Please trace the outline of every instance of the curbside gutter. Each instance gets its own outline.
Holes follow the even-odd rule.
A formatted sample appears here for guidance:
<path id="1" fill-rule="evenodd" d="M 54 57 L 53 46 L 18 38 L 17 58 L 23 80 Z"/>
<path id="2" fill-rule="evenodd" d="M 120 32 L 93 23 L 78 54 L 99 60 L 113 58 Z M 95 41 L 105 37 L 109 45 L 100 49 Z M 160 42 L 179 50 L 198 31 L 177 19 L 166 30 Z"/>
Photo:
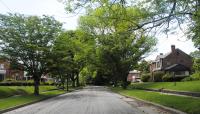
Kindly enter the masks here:
<path id="1" fill-rule="evenodd" d="M 183 112 L 179 110 L 168 107 L 155 103 L 143 100 L 135 97 L 122 94 L 117 92 L 119 94 L 128 98 L 134 99 L 135 100 L 139 102 L 140 102 L 153 106 L 164 110 L 171 113 L 172 114 L 188 114 L 185 112 Z"/>

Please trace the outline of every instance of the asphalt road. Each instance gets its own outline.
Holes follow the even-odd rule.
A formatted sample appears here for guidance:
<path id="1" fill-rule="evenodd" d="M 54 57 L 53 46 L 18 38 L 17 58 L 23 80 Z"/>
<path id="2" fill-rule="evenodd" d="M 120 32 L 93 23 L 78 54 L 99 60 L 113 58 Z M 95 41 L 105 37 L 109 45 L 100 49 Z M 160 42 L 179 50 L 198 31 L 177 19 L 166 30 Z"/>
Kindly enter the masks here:
<path id="1" fill-rule="evenodd" d="M 130 105 L 121 98 L 123 97 L 115 93 L 110 92 L 106 87 L 92 86 L 88 86 L 81 90 L 77 91 L 76 91 L 62 95 L 37 103 L 27 106 L 18 109 L 5 113 L 6 114 L 143 114 L 143 112 L 136 107 L 134 107 Z"/>

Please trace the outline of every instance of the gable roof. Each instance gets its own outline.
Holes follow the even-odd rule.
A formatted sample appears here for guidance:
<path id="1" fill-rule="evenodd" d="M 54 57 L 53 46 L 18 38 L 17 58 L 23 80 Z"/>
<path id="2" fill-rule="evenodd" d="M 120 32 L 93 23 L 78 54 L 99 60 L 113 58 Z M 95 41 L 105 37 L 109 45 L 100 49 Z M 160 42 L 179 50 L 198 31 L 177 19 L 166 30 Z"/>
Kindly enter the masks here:
<path id="1" fill-rule="evenodd" d="M 172 52 L 173 51 L 169 52 L 163 55 L 157 55 L 156 59 L 154 60 L 158 60 L 164 58 L 165 58 L 171 54 Z M 192 57 L 184 52 L 178 48 L 175 49 L 175 50 L 180 52 L 189 57 L 189 58 L 193 58 Z"/>
<path id="2" fill-rule="evenodd" d="M 169 54 L 170 56 L 171 52 L 169 52 L 163 55 L 157 55 L 156 60 L 160 59 L 161 58 L 166 58 Z"/>

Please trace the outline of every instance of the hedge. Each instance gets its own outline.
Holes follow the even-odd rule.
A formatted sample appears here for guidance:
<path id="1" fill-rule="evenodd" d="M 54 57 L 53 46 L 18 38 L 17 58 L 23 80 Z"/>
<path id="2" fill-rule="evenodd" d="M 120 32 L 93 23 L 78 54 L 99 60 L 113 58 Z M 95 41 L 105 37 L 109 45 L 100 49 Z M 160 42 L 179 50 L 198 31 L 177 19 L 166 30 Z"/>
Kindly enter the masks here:
<path id="1" fill-rule="evenodd" d="M 30 82 L 20 81 L 16 81 L 14 82 L 0 82 L 0 86 L 34 86 L 34 82 Z M 55 85 L 55 83 L 50 83 L 46 82 L 48 83 L 40 83 L 40 85 Z"/>

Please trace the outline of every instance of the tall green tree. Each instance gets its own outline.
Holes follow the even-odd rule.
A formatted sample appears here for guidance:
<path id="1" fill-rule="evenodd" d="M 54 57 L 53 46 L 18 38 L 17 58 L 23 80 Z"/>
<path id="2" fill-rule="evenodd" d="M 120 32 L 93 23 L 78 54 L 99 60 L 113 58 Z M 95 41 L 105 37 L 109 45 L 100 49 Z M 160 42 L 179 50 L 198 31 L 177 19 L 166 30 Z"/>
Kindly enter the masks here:
<path id="1" fill-rule="evenodd" d="M 56 75 L 61 79 L 65 80 L 67 79 L 72 81 L 72 87 L 79 86 L 79 75 L 81 71 L 86 64 L 90 57 L 90 55 L 87 55 L 91 52 L 90 49 L 91 48 L 88 44 L 91 42 L 87 40 L 88 35 L 85 35 L 85 33 L 79 30 L 75 30 L 77 31 L 66 31 L 64 32 L 56 39 L 55 44 L 52 50 L 52 55 L 50 60 L 49 61 L 49 71 L 56 76 Z M 63 81 L 63 85 L 64 83 L 66 81 Z"/>
<path id="2" fill-rule="evenodd" d="M 34 81 L 34 93 L 35 95 L 39 95 L 39 87 L 40 79 L 43 74 L 47 72 L 47 62 L 46 60 L 48 59 L 52 49 L 55 39 L 59 34 L 61 30 L 61 24 L 52 17 L 44 16 L 40 17 L 34 16 L 27 16 L 19 14 L 12 14 L 4 15 L 0 14 L 0 27 L 1 53 L 6 57 L 13 63 L 14 63 L 24 67 L 23 68 L 29 75 L 33 77 Z"/>
<path id="3" fill-rule="evenodd" d="M 142 61 L 138 63 L 138 65 L 136 69 L 142 72 L 143 73 L 148 73 L 149 71 L 149 64 L 146 60 L 142 60 Z"/>
<path id="4" fill-rule="evenodd" d="M 48 71 L 53 77 L 57 79 L 58 83 L 61 84 L 63 89 L 65 88 L 65 82 L 67 79 L 67 90 L 68 92 L 69 79 L 71 75 L 73 65 L 72 64 L 73 56 L 71 52 L 72 49 L 73 51 L 74 46 L 72 42 L 69 37 L 68 33 L 66 32 L 64 32 L 60 34 L 56 39 L 53 47 L 52 50 L 51 56 L 48 59 Z"/>
<path id="5" fill-rule="evenodd" d="M 138 23 L 131 23 L 137 25 L 134 27 L 130 28 L 130 30 L 134 32 L 135 31 L 139 29 L 144 29 L 142 30 L 154 32 L 161 31 L 167 34 L 170 33 L 178 32 L 183 31 L 186 36 L 193 41 L 196 47 L 199 48 L 200 46 L 200 36 L 199 32 L 200 28 L 200 1 L 198 0 L 80 0 L 78 1 L 68 1 L 66 6 L 66 10 L 69 12 L 76 12 L 76 13 L 80 12 L 80 9 L 85 8 L 94 8 L 104 6 L 108 3 L 113 4 L 121 4 L 124 8 L 129 7 L 137 7 L 141 9 L 141 10 L 148 11 L 148 16 L 144 19 Z M 128 17 L 133 20 L 134 20 L 135 17 Z"/>
<path id="6" fill-rule="evenodd" d="M 120 4 L 112 4 L 109 2 L 105 2 L 104 6 L 98 7 L 94 9 L 89 9 L 86 16 L 82 16 L 80 20 L 80 28 L 85 31 L 86 31 L 94 36 L 96 43 L 96 47 L 97 55 L 99 59 L 100 68 L 103 72 L 105 71 L 110 75 L 112 80 L 115 85 L 120 81 L 125 89 L 127 85 L 127 77 L 128 73 L 137 63 L 142 57 L 147 52 L 151 51 L 152 47 L 155 43 L 155 39 L 147 36 L 145 32 L 141 29 L 136 32 L 129 31 L 133 28 L 137 26 L 135 23 L 139 23 L 141 20 L 145 19 L 148 15 L 147 11 L 138 9 L 140 8 L 134 7 L 135 8 L 129 7 L 125 8 Z M 135 17 L 133 21 L 131 17 Z M 97 73 L 98 75 L 98 70 Z"/>
<path id="7" fill-rule="evenodd" d="M 200 79 L 200 52 L 198 51 L 193 51 L 195 52 L 191 52 L 190 55 L 191 56 L 193 57 L 193 68 L 194 72 L 193 77 L 196 78 Z"/>

